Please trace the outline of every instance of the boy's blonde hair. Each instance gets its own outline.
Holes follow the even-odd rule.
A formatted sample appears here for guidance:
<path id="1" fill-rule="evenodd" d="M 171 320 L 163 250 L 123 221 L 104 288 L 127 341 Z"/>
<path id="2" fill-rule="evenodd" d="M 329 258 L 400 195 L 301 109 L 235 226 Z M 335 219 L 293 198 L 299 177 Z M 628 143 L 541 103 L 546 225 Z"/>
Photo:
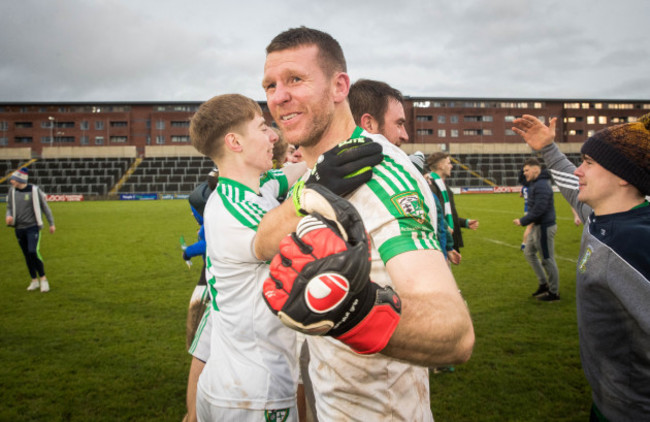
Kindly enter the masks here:
<path id="1" fill-rule="evenodd" d="M 262 110 L 258 103 L 251 99 L 239 94 L 224 94 L 212 98 L 202 104 L 191 119 L 189 132 L 192 145 L 201 153 L 212 159 L 222 156 L 225 135 L 234 131 L 241 133 L 244 125 L 258 116 L 263 116 Z"/>

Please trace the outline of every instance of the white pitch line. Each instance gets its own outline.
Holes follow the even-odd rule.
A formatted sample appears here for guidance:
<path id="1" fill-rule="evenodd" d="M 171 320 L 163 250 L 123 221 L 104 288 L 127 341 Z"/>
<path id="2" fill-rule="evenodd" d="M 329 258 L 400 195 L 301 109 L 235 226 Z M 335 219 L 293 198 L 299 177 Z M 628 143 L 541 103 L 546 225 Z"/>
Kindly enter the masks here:
<path id="1" fill-rule="evenodd" d="M 515 249 L 520 249 L 520 245 L 514 245 L 495 239 L 480 237 L 478 238 L 482 240 L 483 240 L 500 245 Z M 561 256 L 559 255 L 555 255 L 555 258 L 574 263 L 577 263 L 577 260 L 566 257 Z"/>

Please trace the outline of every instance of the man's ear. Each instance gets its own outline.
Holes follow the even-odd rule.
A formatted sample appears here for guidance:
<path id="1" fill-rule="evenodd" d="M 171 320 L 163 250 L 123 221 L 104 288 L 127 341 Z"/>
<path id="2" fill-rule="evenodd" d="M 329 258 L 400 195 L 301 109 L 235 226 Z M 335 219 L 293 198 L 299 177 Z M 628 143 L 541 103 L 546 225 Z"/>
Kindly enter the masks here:
<path id="1" fill-rule="evenodd" d="M 224 142 L 225 146 L 227 149 L 235 152 L 239 152 L 242 150 L 242 146 L 239 137 L 236 133 L 231 132 L 227 134 L 226 134 L 224 138 Z"/>
<path id="2" fill-rule="evenodd" d="M 360 126 L 368 132 L 372 134 L 376 134 L 379 133 L 379 125 L 377 121 L 373 116 L 368 113 L 364 113 L 360 119 Z"/>
<path id="3" fill-rule="evenodd" d="M 339 72 L 333 76 L 332 80 L 333 98 L 335 103 L 346 101 L 349 92 L 350 86 L 350 79 L 348 74 L 344 72 Z"/>

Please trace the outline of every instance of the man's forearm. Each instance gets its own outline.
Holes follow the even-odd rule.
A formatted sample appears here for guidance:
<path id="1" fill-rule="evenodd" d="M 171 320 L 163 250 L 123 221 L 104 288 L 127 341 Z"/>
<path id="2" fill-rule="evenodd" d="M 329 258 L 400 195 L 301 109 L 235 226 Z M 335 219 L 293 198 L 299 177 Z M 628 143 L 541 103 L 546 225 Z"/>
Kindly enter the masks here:
<path id="1" fill-rule="evenodd" d="M 402 310 L 401 319 L 387 346 L 382 350 L 382 354 L 419 365 L 431 367 L 462 363 L 470 358 L 474 343 L 474 331 L 468 308 L 460 293 L 446 261 L 441 252 L 420 250 L 401 254 L 389 260 L 386 265 L 396 290 L 402 299 Z"/>
<path id="2" fill-rule="evenodd" d="M 401 321 L 388 344 L 381 353 L 388 356 L 422 366 L 433 367 L 464 363 L 470 358 L 474 343 L 474 332 L 470 317 L 465 304 L 458 293 L 458 297 L 436 295 L 435 298 L 429 295 L 402 295 L 402 314 Z"/>
<path id="3" fill-rule="evenodd" d="M 295 230 L 300 219 L 295 212 L 295 208 L 291 200 L 287 200 L 281 205 L 270 211 L 264 216 L 259 225 L 257 231 L 254 244 L 254 251 L 257 258 L 261 260 L 267 261 L 271 260 L 279 250 L 280 241 L 286 236 Z"/>

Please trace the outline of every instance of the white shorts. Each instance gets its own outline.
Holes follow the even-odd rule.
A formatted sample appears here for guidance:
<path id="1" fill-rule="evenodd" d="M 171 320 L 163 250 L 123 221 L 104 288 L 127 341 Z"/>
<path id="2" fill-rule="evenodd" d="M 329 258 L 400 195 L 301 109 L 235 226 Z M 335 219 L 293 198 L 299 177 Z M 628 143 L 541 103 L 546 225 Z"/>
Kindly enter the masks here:
<path id="1" fill-rule="evenodd" d="M 285 409 L 271 410 L 259 410 L 218 407 L 211 404 L 205 398 L 201 389 L 197 388 L 197 400 L 196 404 L 197 420 L 200 422 L 211 422 L 215 421 L 226 422 L 264 422 L 268 421 L 285 422 L 298 422 L 298 414 L 296 406 Z"/>
<path id="2" fill-rule="evenodd" d="M 211 306 L 210 304 L 206 308 L 202 318 L 197 328 L 196 333 L 188 351 L 191 355 L 205 363 L 208 359 L 210 355 L 210 343 L 212 327 Z"/>

